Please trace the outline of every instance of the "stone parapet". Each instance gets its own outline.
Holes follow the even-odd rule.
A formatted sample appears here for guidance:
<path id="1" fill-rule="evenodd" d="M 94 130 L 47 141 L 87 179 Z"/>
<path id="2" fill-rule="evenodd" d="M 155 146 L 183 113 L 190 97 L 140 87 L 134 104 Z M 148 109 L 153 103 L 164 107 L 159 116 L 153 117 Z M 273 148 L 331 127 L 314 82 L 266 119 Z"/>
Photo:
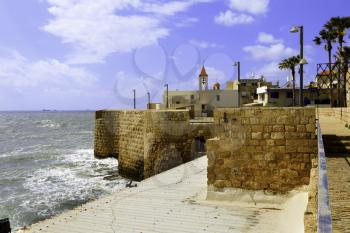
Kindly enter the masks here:
<path id="1" fill-rule="evenodd" d="M 317 143 L 315 131 L 315 108 L 239 108 L 235 109 L 217 109 L 214 114 L 214 121 L 216 133 L 216 138 L 207 141 L 208 167 L 208 185 L 211 189 L 218 190 L 225 188 L 236 188 L 252 190 L 265 190 L 277 192 L 287 192 L 299 186 L 308 184 L 310 179 L 311 159 L 315 157 L 317 153 Z"/>
<path id="2" fill-rule="evenodd" d="M 191 149 L 194 139 L 191 133 L 189 110 L 163 110 L 159 111 L 153 110 L 104 110 L 96 112 L 94 151 L 96 157 L 101 158 L 114 157 L 118 159 L 118 166 L 119 172 L 122 176 L 136 180 L 140 180 L 144 179 L 194 159 Z"/>
<path id="3" fill-rule="evenodd" d="M 147 178 L 191 160 L 191 142 L 189 124 L 190 114 L 189 116 L 189 111 L 149 111 L 145 113 L 145 126 L 144 143 L 145 147 L 144 154 L 144 178 Z"/>

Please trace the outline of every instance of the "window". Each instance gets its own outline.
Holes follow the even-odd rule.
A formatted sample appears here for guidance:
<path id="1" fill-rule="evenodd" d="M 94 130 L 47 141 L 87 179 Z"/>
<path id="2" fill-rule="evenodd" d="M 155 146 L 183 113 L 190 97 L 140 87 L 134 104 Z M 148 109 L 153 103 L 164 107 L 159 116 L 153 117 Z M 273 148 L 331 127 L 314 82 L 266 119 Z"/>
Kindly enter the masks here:
<path id="1" fill-rule="evenodd" d="M 202 110 L 205 110 L 206 109 L 206 105 L 204 103 L 202 106 Z"/>
<path id="2" fill-rule="evenodd" d="M 293 92 L 289 91 L 287 92 L 286 93 L 286 98 L 293 98 Z"/>
<path id="3" fill-rule="evenodd" d="M 271 98 L 277 98 L 275 99 L 279 98 L 279 92 L 271 92 L 270 94 Z"/>
<path id="4" fill-rule="evenodd" d="M 191 100 L 194 100 L 194 95 L 191 95 Z"/>
<path id="5" fill-rule="evenodd" d="M 245 86 L 246 86 L 246 83 L 243 83 L 240 85 Z"/>
<path id="6" fill-rule="evenodd" d="M 216 95 L 216 100 L 219 101 L 220 101 L 220 95 Z"/>
<path id="7" fill-rule="evenodd" d="M 176 101 L 176 104 L 180 104 L 180 101 Z"/>
<path id="8" fill-rule="evenodd" d="M 257 86 L 257 83 L 252 83 L 252 86 Z"/>

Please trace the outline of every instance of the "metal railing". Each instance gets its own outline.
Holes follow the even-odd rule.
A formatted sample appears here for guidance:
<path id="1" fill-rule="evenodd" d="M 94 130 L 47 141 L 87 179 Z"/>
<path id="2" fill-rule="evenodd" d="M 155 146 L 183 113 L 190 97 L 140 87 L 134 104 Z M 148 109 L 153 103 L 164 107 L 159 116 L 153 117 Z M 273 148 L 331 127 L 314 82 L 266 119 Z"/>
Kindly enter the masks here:
<path id="1" fill-rule="evenodd" d="M 317 119 L 317 127 L 318 149 L 318 193 L 317 210 L 318 208 L 317 217 L 318 233 L 332 233 L 332 221 L 330 205 L 328 185 L 326 159 L 324 147 L 321 130 L 319 121 Z"/>

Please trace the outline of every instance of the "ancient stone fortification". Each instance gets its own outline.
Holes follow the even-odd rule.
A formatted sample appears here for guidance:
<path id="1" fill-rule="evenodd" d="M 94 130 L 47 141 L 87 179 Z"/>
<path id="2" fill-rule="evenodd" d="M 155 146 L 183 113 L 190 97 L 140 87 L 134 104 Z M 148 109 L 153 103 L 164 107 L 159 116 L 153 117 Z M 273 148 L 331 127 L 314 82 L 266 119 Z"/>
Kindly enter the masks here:
<path id="1" fill-rule="evenodd" d="M 311 158 L 315 157 L 317 153 L 317 142 L 315 132 L 315 108 L 251 108 L 249 109 L 219 109 L 214 113 L 214 117 L 216 133 L 216 138 L 208 140 L 207 144 L 208 164 L 208 188 L 212 191 L 219 191 L 225 188 L 236 188 L 252 190 L 267 190 L 281 192 L 285 192 L 309 183 L 310 178 Z"/>
<path id="2" fill-rule="evenodd" d="M 190 118 L 189 111 L 185 110 L 181 111 L 173 110 L 166 111 L 146 110 L 125 110 L 123 111 L 103 110 L 96 112 L 95 135 L 95 143 L 94 148 L 95 156 L 99 158 L 114 157 L 118 159 L 119 165 L 119 173 L 124 176 L 138 180 L 144 179 L 174 167 L 178 165 L 191 160 L 197 156 L 196 151 L 196 137 L 201 136 L 207 139 L 212 137 L 210 127 L 211 124 L 194 124 L 190 123 Z"/>

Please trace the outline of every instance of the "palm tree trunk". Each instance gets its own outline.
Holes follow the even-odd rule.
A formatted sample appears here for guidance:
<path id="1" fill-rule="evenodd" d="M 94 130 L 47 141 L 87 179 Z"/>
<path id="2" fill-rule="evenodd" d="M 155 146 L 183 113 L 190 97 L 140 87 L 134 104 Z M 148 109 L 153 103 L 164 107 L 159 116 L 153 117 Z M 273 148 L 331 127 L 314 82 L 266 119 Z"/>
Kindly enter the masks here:
<path id="1" fill-rule="evenodd" d="M 328 49 L 328 59 L 329 73 L 330 89 L 330 105 L 332 108 L 333 104 L 333 82 L 332 61 L 332 57 L 331 59 L 332 53 L 332 49 Z M 330 48 L 332 47 L 327 47 Z"/>
<path id="2" fill-rule="evenodd" d="M 343 70 L 342 63 L 342 59 L 341 55 L 339 55 L 338 58 L 339 65 L 338 70 L 338 76 L 337 88 L 338 102 L 338 107 L 342 107 L 343 105 L 343 99 L 344 99 L 341 93 L 342 79 L 343 79 L 342 70 Z M 338 54 L 341 54 L 341 51 L 343 51 L 343 37 L 341 36 L 338 37 L 339 45 L 339 49 L 340 53 Z"/>
<path id="3" fill-rule="evenodd" d="M 293 66 L 292 71 L 292 80 L 293 84 L 292 84 L 293 86 L 293 91 L 292 89 L 293 94 L 292 92 L 293 98 L 293 107 L 296 106 L 296 102 L 295 87 L 295 69 Z"/>

